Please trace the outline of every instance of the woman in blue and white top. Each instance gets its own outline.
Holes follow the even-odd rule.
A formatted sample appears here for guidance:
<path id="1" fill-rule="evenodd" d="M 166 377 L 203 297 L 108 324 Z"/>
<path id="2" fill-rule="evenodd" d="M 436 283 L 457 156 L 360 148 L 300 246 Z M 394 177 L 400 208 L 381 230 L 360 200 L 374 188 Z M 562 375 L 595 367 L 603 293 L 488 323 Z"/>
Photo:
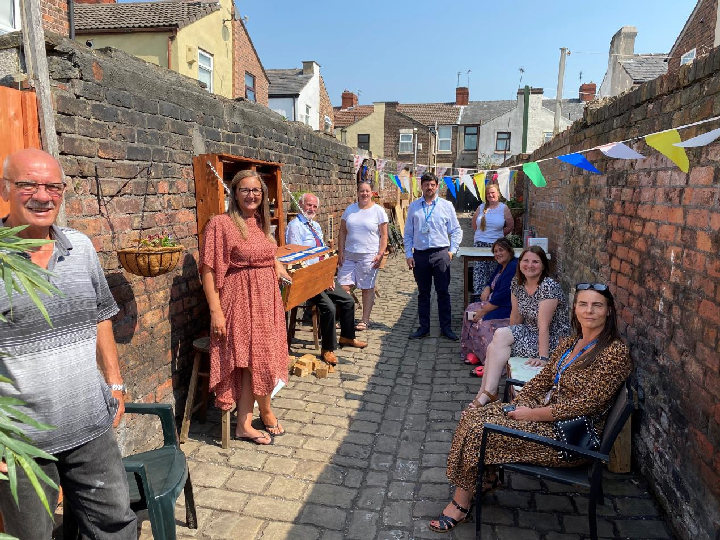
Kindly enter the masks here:
<path id="1" fill-rule="evenodd" d="M 362 180 L 358 185 L 358 202 L 350 205 L 342 214 L 338 246 L 338 282 L 348 293 L 353 285 L 362 290 L 362 301 L 363 313 L 361 322 L 356 326 L 356 330 L 366 330 L 369 324 L 371 311 L 374 304 L 377 273 L 388 243 L 388 218 L 384 209 L 372 201 L 372 189 L 370 183 Z"/>
<path id="2" fill-rule="evenodd" d="M 472 227 L 475 232 L 473 247 L 492 247 L 493 243 L 511 232 L 515 223 L 509 208 L 499 201 L 500 195 L 498 184 L 489 184 L 486 188 L 486 202 L 481 204 L 477 209 L 472 220 Z M 498 265 L 494 260 L 476 262 L 473 271 L 473 287 L 475 294 L 480 294 L 487 285 Z"/>

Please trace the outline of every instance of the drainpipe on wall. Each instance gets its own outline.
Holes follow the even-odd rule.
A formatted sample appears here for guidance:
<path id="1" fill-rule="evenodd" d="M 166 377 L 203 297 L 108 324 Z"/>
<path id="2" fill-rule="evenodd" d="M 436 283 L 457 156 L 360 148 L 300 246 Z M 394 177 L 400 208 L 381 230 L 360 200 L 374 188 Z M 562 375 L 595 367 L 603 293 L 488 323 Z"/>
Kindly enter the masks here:
<path id="1" fill-rule="evenodd" d="M 68 8 L 68 13 L 69 33 L 69 37 L 71 40 L 75 40 L 75 35 L 74 12 L 74 0 L 67 0 Z"/>
<path id="2" fill-rule="evenodd" d="M 530 91 L 530 86 L 526 85 L 525 84 L 524 91 L 524 103 L 523 120 L 522 143 L 522 148 L 521 150 L 524 155 L 527 151 L 527 143 L 528 135 L 529 115 Z"/>
<path id="3" fill-rule="evenodd" d="M 172 71 L 172 42 L 176 39 L 177 33 L 177 29 L 173 29 L 171 34 L 168 38 L 167 47 L 167 68 Z"/>

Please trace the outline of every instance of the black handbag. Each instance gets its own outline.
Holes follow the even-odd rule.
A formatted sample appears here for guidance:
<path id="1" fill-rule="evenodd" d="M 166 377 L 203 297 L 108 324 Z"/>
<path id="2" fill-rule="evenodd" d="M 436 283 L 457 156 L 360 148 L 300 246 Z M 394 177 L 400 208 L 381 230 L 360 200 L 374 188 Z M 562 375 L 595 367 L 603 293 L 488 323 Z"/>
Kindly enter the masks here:
<path id="1" fill-rule="evenodd" d="M 585 415 L 569 419 L 555 422 L 553 427 L 557 440 L 586 450 L 597 451 L 600 446 L 600 439 L 595 429 L 593 420 Z M 567 461 L 571 459 L 572 454 L 564 450 L 560 450 L 558 455 Z M 575 457 L 581 457 L 576 455 Z"/>

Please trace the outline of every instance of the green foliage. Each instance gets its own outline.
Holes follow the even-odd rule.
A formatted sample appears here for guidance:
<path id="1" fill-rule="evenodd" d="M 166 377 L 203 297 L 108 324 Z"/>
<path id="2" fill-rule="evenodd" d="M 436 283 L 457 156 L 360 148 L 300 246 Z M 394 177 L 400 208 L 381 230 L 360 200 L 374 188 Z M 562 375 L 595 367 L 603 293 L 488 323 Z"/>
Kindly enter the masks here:
<path id="1" fill-rule="evenodd" d="M 515 209 L 517 208 L 521 209 L 525 208 L 523 202 L 515 200 L 516 199 L 513 199 L 509 200 L 505 200 L 504 203 L 511 209 Z"/>
<path id="2" fill-rule="evenodd" d="M 291 208 L 290 212 L 299 213 L 300 213 L 300 210 L 295 201 L 299 201 L 300 197 L 307 192 L 305 191 L 300 190 L 302 191 L 296 191 L 292 192 L 293 199 L 291 201 Z"/>
<path id="3" fill-rule="evenodd" d="M 515 248 L 522 248 L 523 246 L 523 242 L 521 237 L 517 235 L 513 234 L 508 234 L 510 235 L 506 235 L 507 240 L 510 242 L 514 249 Z"/>
<path id="4" fill-rule="evenodd" d="M 141 239 L 137 240 L 141 248 L 146 247 L 175 247 L 179 245 L 177 241 L 170 235 L 164 232 L 163 234 L 151 235 Z"/>

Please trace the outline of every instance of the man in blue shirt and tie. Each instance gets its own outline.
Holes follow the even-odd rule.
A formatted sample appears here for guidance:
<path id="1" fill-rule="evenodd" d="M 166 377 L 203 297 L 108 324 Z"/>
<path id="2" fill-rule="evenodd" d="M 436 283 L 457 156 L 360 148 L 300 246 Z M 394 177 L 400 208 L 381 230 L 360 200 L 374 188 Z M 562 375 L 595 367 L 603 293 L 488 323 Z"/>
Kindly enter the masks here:
<path id="1" fill-rule="evenodd" d="M 457 342 L 458 338 L 451 328 L 451 305 L 449 292 L 450 274 L 450 263 L 459 248 L 463 234 L 452 203 L 437 196 L 438 180 L 433 172 L 425 172 L 421 178 L 421 186 L 423 197 L 412 202 L 409 207 L 404 233 L 404 243 L 408 268 L 412 269 L 418 288 L 418 296 L 419 328 L 408 337 L 415 339 L 426 337 L 430 330 L 430 296 L 433 281 L 436 289 L 441 336 Z"/>

